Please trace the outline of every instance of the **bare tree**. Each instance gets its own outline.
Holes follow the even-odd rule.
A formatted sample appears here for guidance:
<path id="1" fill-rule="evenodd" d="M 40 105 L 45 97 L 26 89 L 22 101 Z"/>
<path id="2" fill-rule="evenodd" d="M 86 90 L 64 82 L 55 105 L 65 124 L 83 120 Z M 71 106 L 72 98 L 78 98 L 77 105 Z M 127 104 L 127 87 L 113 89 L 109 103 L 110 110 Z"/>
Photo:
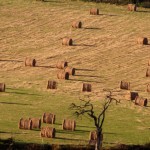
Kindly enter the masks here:
<path id="1" fill-rule="evenodd" d="M 104 104 L 103 105 L 103 106 L 98 115 L 95 115 L 95 111 L 90 99 L 86 100 L 79 98 L 82 103 L 83 104 L 77 105 L 74 103 L 73 102 L 70 106 L 70 109 L 73 109 L 75 111 L 74 114 L 75 115 L 78 117 L 82 115 L 83 115 L 87 114 L 89 117 L 93 119 L 95 127 L 96 127 L 97 140 L 95 146 L 95 150 L 100 150 L 101 148 L 102 138 L 101 140 L 102 130 L 103 124 L 105 120 L 105 113 L 106 111 L 109 107 L 113 100 L 114 102 L 115 100 L 116 104 L 120 102 L 120 101 L 116 100 L 118 99 L 113 98 L 112 91 L 108 90 L 106 91 L 110 93 L 107 95 L 106 95 Z"/>

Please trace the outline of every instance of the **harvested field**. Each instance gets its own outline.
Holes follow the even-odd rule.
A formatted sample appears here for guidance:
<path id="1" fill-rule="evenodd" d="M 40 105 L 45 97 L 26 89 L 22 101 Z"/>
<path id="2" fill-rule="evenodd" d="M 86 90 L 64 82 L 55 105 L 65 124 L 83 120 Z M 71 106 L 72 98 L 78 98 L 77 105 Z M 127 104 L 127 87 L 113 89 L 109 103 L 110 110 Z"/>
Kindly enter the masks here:
<path id="1" fill-rule="evenodd" d="M 89 132 L 95 130 L 93 123 L 87 116 L 80 119 L 76 119 L 72 115 L 72 111 L 67 108 L 72 102 L 79 103 L 79 97 L 83 98 L 89 95 L 98 113 L 101 106 L 102 101 L 105 95 L 103 89 L 110 89 L 117 90 L 121 81 L 130 81 L 131 85 L 131 91 L 137 91 L 140 96 L 148 99 L 148 106 L 144 108 L 134 104 L 134 102 L 121 100 L 121 104 L 117 105 L 113 104 L 107 112 L 103 130 L 104 136 L 103 142 L 104 146 L 111 146 L 119 143 L 132 144 L 144 144 L 150 141 L 149 133 L 150 127 L 150 119 L 149 115 L 150 111 L 150 96 L 146 89 L 146 87 L 149 82 L 150 78 L 146 76 L 147 62 L 150 58 L 150 45 L 143 45 L 137 44 L 137 37 L 146 37 L 150 40 L 150 25 L 150 9 L 138 8 L 136 12 L 128 11 L 126 6 L 118 6 L 106 4 L 97 4 L 88 2 L 58 1 L 49 1 L 45 2 L 30 0 L 6 0 L 0 2 L 0 69 L 0 83 L 4 83 L 7 85 L 5 91 L 0 93 L 0 138 L 6 138 L 13 137 L 16 141 L 28 143 L 32 141 L 35 143 L 84 144 L 88 143 Z M 38 118 L 42 116 L 43 112 L 52 112 L 57 115 L 56 123 L 51 126 L 57 130 L 56 139 L 41 139 L 39 131 L 27 130 L 19 130 L 17 125 L 19 120 L 22 116 L 28 118 L 31 116 Z M 69 65 L 74 67 L 76 72 L 74 76 L 69 76 L 69 80 L 61 80 L 57 78 L 57 74 L 60 70 L 56 68 L 58 60 L 67 61 Z M 75 132 L 63 131 L 61 125 L 63 118 L 68 118 L 75 119 L 77 123 Z M 25 67 L 24 60 L 28 56 L 37 60 L 36 67 Z M 58 86 L 56 90 L 47 90 L 47 80 L 58 82 Z M 82 92 L 81 90 L 83 83 L 92 83 L 92 92 Z M 71 37 L 73 40 L 73 46 L 65 46 L 61 44 L 64 37 Z M 71 27 L 71 23 L 75 20 L 79 20 L 83 23 L 81 29 L 75 29 Z M 89 10 L 92 8 L 99 8 L 99 15 L 90 15 Z M 41 127 L 46 126 L 42 122 Z"/>

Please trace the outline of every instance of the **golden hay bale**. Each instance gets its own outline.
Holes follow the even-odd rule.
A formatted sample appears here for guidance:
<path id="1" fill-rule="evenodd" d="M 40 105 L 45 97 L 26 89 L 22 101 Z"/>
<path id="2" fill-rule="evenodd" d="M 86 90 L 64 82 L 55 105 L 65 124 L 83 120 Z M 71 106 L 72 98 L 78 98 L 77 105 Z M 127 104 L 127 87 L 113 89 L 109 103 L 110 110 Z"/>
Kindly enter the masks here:
<path id="1" fill-rule="evenodd" d="M 148 100 L 143 98 L 144 97 L 140 97 L 138 95 L 135 99 L 135 104 L 141 106 L 147 106 Z"/>
<path id="2" fill-rule="evenodd" d="M 62 46 L 63 45 L 71 46 L 73 44 L 73 40 L 70 38 L 63 38 L 62 42 Z"/>
<path id="3" fill-rule="evenodd" d="M 68 66 L 68 62 L 64 61 L 58 61 L 56 65 L 57 68 L 59 69 L 63 69 Z"/>
<path id="4" fill-rule="evenodd" d="M 29 58 L 25 58 L 25 66 L 30 66 L 35 67 L 36 64 L 36 60 L 34 59 Z"/>
<path id="5" fill-rule="evenodd" d="M 140 37 L 137 39 L 137 43 L 143 45 L 147 45 L 148 43 L 148 39 L 145 37 Z"/>
<path id="6" fill-rule="evenodd" d="M 148 84 L 147 87 L 147 92 L 150 92 L 150 84 Z"/>
<path id="7" fill-rule="evenodd" d="M 57 89 L 57 82 L 55 81 L 48 81 L 47 88 L 48 89 Z"/>
<path id="8" fill-rule="evenodd" d="M 6 87 L 4 83 L 0 83 L 0 92 L 5 92 L 5 89 Z"/>
<path id="9" fill-rule="evenodd" d="M 41 127 L 41 119 L 39 118 L 30 118 L 28 119 L 32 121 L 32 126 L 31 127 L 32 129 L 36 128 L 40 129 Z"/>
<path id="10" fill-rule="evenodd" d="M 64 69 L 66 73 L 67 71 L 69 74 L 70 75 L 75 75 L 75 68 L 69 67 L 67 67 Z"/>
<path id="11" fill-rule="evenodd" d="M 24 119 L 22 117 L 19 121 L 19 129 L 24 129 L 31 130 L 32 128 L 32 120 L 28 119 Z"/>
<path id="12" fill-rule="evenodd" d="M 91 8 L 93 9 L 90 9 L 90 14 L 93 15 L 99 15 L 99 9 L 95 8 Z"/>
<path id="13" fill-rule="evenodd" d="M 92 91 L 92 87 L 91 84 L 83 83 L 83 86 L 82 91 L 85 92 L 91 92 Z"/>
<path id="14" fill-rule="evenodd" d="M 72 23 L 72 27 L 75 28 L 82 28 L 82 22 L 80 21 L 75 21 Z"/>
<path id="15" fill-rule="evenodd" d="M 42 119 L 43 123 L 54 124 L 55 122 L 56 116 L 54 114 L 50 113 L 44 113 L 42 117 Z"/>
<path id="16" fill-rule="evenodd" d="M 148 62 L 148 66 L 150 66 L 150 59 Z"/>
<path id="17" fill-rule="evenodd" d="M 89 140 L 97 140 L 97 131 L 91 131 L 89 135 Z M 101 137 L 101 141 L 103 141 L 103 135 L 102 133 L 100 139 Z"/>
<path id="18" fill-rule="evenodd" d="M 58 79 L 62 79 L 69 80 L 69 73 L 64 71 L 65 70 L 58 72 L 57 77 Z"/>
<path id="19" fill-rule="evenodd" d="M 65 130 L 69 130 L 74 131 L 76 127 L 76 123 L 75 120 L 65 119 L 64 118 L 62 125 L 62 129 Z"/>
<path id="20" fill-rule="evenodd" d="M 128 8 L 129 11 L 136 11 L 137 10 L 137 6 L 134 4 L 128 4 L 127 8 Z"/>
<path id="21" fill-rule="evenodd" d="M 130 90 L 130 82 L 121 81 L 120 84 L 120 89 L 123 89 Z"/>
<path id="22" fill-rule="evenodd" d="M 146 76 L 146 77 L 150 77 L 150 66 L 148 69 L 147 67 Z"/>
<path id="23" fill-rule="evenodd" d="M 43 127 L 42 126 L 41 131 L 40 133 L 41 137 L 54 138 L 55 138 L 56 131 L 55 128 L 49 127 Z"/>

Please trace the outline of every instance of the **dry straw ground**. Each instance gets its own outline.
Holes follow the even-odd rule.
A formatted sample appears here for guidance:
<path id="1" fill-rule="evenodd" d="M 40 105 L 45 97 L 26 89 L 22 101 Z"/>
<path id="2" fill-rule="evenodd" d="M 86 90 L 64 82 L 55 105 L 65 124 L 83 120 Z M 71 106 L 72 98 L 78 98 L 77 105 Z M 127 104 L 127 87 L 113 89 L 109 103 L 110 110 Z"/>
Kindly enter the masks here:
<path id="1" fill-rule="evenodd" d="M 0 99 L 3 100 L 13 97 L 14 99 L 17 97 L 17 102 L 19 101 L 19 97 L 11 95 L 12 89 L 22 89 L 29 92 L 34 91 L 40 95 L 40 92 L 46 94 L 41 98 L 47 102 L 38 101 L 38 97 L 32 98 L 37 100 L 36 106 L 31 106 L 31 109 L 36 110 L 38 115 L 48 110 L 48 102 L 47 93 L 59 95 L 57 99 L 60 100 L 61 95 L 70 95 L 76 97 L 81 93 L 83 82 L 88 82 L 92 84 L 92 91 L 91 95 L 92 99 L 97 99 L 102 97 L 101 91 L 107 88 L 118 89 L 121 79 L 131 83 L 131 90 L 139 92 L 141 96 L 150 98 L 150 95 L 146 92 L 147 88 L 147 85 L 150 81 L 149 77 L 145 77 L 148 61 L 150 58 L 150 10 L 148 9 L 138 8 L 138 12 L 133 12 L 127 11 L 127 6 L 118 6 L 106 4 L 99 4 L 79 2 L 63 1 L 49 1 L 45 2 L 30 0 L 6 0 L 0 2 L 0 82 L 5 82 L 8 93 L 2 93 Z M 57 72 L 60 70 L 55 67 L 59 60 L 68 62 L 68 65 L 77 69 L 75 76 L 70 76 L 70 79 L 66 81 L 57 79 Z M 58 87 L 54 92 L 48 91 L 46 87 L 48 80 L 54 80 L 58 82 Z M 24 64 L 25 57 L 35 58 L 37 67 L 25 67 Z M 138 45 L 137 40 L 140 36 L 149 38 L 149 45 Z M 66 46 L 62 45 L 62 38 L 68 37 L 73 39 L 73 46 Z M 83 21 L 83 28 L 79 29 L 75 29 L 71 27 L 72 21 Z M 99 8 L 100 12 L 100 15 L 89 15 L 89 10 L 94 7 Z M 142 117 L 144 118 L 143 114 L 148 115 L 149 113 L 149 109 L 138 108 L 137 110 L 139 113 L 143 112 Z M 129 113 L 136 107 L 127 103 L 120 107 L 130 107 Z M 35 96 L 30 94 L 23 99 L 25 99 L 24 103 L 32 99 L 30 96 Z M 22 117 L 24 115 L 28 116 L 32 114 L 24 111 L 18 118 Z M 69 104 L 69 102 L 65 102 L 64 98 L 63 101 L 66 108 Z M 17 139 L 21 138 L 21 135 L 18 135 Z M 125 141 L 119 137 L 121 142 Z M 112 130 L 118 128 L 114 126 Z M 35 142 L 40 141 L 35 138 Z M 3 102 L 1 102 L 1 106 L 3 107 Z M 141 127 L 138 127 L 142 130 L 145 130 Z M 127 139 L 125 142 L 130 143 Z M 8 111 L 4 107 L 3 110 Z M 59 108 L 55 109 L 59 112 Z M 4 112 L 2 116 L 6 116 Z M 18 122 L 17 118 L 14 122 Z M 110 136 L 109 141 L 113 137 Z M 146 137 L 145 143 L 148 139 Z M 45 106 L 47 110 L 44 110 Z"/>

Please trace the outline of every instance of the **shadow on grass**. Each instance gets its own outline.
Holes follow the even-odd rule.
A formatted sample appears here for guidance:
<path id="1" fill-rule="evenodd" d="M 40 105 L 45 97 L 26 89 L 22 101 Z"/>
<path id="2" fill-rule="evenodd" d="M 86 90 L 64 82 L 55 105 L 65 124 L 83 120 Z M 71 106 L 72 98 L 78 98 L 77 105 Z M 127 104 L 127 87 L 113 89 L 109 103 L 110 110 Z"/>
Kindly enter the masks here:
<path id="1" fill-rule="evenodd" d="M 1 133 L 8 134 L 13 134 L 11 135 L 16 134 L 27 134 L 29 133 L 24 133 L 12 132 L 0 131 L 0 135 Z"/>
<path id="2" fill-rule="evenodd" d="M 81 69 L 77 68 L 74 70 L 85 71 L 95 71 L 97 70 L 87 69 Z"/>
<path id="3" fill-rule="evenodd" d="M 150 11 L 143 11 L 137 10 L 136 12 L 142 13 L 140 12 L 146 13 L 150 13 Z"/>
<path id="4" fill-rule="evenodd" d="M 13 60 L 0 60 L 0 61 L 13 62 L 23 62 L 25 61 Z"/>
<path id="5" fill-rule="evenodd" d="M 35 67 L 48 68 L 55 68 L 57 67 L 51 66 L 35 66 Z"/>
<path id="6" fill-rule="evenodd" d="M 64 3 L 64 1 L 60 1 L 52 0 L 54 1 L 50 0 L 42 0 L 44 1 L 40 0 L 43 2 L 47 2 L 52 3 L 50 2 L 55 3 Z"/>
<path id="7" fill-rule="evenodd" d="M 7 102 L 0 102 L 0 104 L 7 104 L 20 105 L 33 105 L 31 104 L 25 104 L 19 103 Z"/>
<path id="8" fill-rule="evenodd" d="M 80 76 L 87 77 L 91 77 L 102 78 L 99 76 L 87 75 L 73 75 L 76 76 Z"/>
<path id="9" fill-rule="evenodd" d="M 19 92 L 10 92 L 6 91 L 5 93 L 20 94 L 23 95 L 31 95 L 36 96 L 40 96 L 42 95 L 29 93 Z"/>
<path id="10" fill-rule="evenodd" d="M 114 16 L 119 16 L 121 15 L 111 14 L 104 14 L 103 15 L 102 13 L 98 15 L 104 16 L 102 15 L 106 16 L 111 16 L 109 17 Z"/>
<path id="11" fill-rule="evenodd" d="M 97 45 L 95 44 L 90 44 L 92 45 L 88 44 L 74 44 L 71 46 L 84 46 L 91 47 L 95 47 Z"/>
<path id="12" fill-rule="evenodd" d="M 77 81 L 88 82 L 99 83 L 103 83 L 101 82 L 88 80 L 75 79 L 74 79 L 68 79 L 72 81 Z"/>
<path id="13" fill-rule="evenodd" d="M 96 30 L 101 30 L 101 28 L 95 27 L 83 27 L 83 29 Z"/>

